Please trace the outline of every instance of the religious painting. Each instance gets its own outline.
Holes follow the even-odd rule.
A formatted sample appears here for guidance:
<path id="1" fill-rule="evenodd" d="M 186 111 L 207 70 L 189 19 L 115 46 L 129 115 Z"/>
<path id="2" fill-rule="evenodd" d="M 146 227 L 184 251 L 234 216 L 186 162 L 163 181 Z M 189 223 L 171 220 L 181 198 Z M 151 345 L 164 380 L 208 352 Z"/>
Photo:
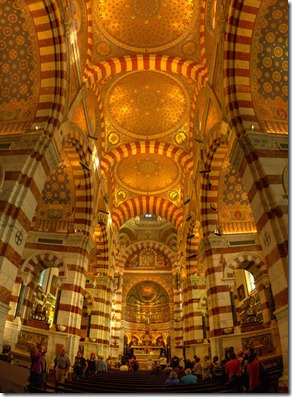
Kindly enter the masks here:
<path id="1" fill-rule="evenodd" d="M 51 295 L 56 296 L 57 290 L 57 279 L 56 275 L 53 275 L 51 281 L 50 293 Z"/>
<path id="2" fill-rule="evenodd" d="M 237 296 L 239 300 L 240 301 L 244 299 L 245 297 L 245 292 L 243 284 L 241 284 L 237 289 Z"/>

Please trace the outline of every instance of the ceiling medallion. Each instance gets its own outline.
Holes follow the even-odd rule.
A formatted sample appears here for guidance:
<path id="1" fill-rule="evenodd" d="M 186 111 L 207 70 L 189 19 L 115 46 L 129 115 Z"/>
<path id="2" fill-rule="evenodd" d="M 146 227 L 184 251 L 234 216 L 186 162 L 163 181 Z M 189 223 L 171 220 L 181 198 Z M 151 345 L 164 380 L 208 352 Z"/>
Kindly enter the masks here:
<path id="1" fill-rule="evenodd" d="M 170 201 L 171 201 L 175 204 L 177 205 L 178 202 L 180 198 L 180 194 L 179 191 L 175 190 L 174 190 L 169 193 L 169 197 Z"/>
<path id="2" fill-rule="evenodd" d="M 113 132 L 110 132 L 107 136 L 107 140 L 109 145 L 114 146 L 118 145 L 120 141 L 120 137 L 118 133 L 111 131 Z"/>
<path id="3" fill-rule="evenodd" d="M 200 7 L 199 0 L 121 0 L 117 2 L 116 0 L 100 0 L 93 3 L 93 19 L 99 31 L 109 40 L 120 47 L 131 51 L 140 52 L 149 52 L 165 50 L 179 43 L 190 34 L 198 20 Z"/>
<path id="4" fill-rule="evenodd" d="M 158 154 L 139 154 L 130 156 L 123 159 L 116 165 L 114 175 L 118 184 L 125 190 L 138 194 L 161 194 L 175 188 L 179 184 L 181 176 L 180 166 L 172 159 Z"/>
<path id="5" fill-rule="evenodd" d="M 105 95 L 105 110 L 108 119 L 113 128 L 122 133 L 136 139 L 159 139 L 179 129 L 187 122 L 190 112 L 190 100 L 189 95 L 183 83 L 167 73 L 159 71 L 141 71 L 129 73 L 118 78 L 107 91 Z"/>

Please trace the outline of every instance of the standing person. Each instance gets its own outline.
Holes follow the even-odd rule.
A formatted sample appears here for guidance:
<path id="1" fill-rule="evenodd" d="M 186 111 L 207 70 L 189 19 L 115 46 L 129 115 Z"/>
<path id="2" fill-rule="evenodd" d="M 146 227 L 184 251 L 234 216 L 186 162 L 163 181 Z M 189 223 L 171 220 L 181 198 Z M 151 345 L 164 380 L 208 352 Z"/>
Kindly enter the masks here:
<path id="1" fill-rule="evenodd" d="M 171 365 L 174 371 L 179 365 L 179 358 L 176 356 L 174 356 L 172 360 Z"/>
<path id="2" fill-rule="evenodd" d="M 111 356 L 109 355 L 107 359 L 106 358 L 106 363 L 108 367 L 108 370 L 112 368 L 113 368 L 114 362 Z"/>
<path id="3" fill-rule="evenodd" d="M 152 371 L 154 368 L 155 364 L 151 358 L 150 357 L 147 363 L 147 369 L 148 371 Z"/>
<path id="4" fill-rule="evenodd" d="M 213 363 L 211 371 L 212 378 L 212 382 L 214 383 L 223 384 L 224 382 L 223 383 L 224 378 L 223 377 L 223 368 L 221 365 L 219 361 L 219 357 L 218 356 L 214 356 L 213 359 Z"/>
<path id="5" fill-rule="evenodd" d="M 205 356 L 204 357 L 204 361 L 201 366 L 202 370 L 202 380 L 205 381 L 209 381 L 211 378 L 210 373 L 211 375 L 211 364 L 212 366 L 210 359 L 208 355 L 207 355 Z"/>
<path id="6" fill-rule="evenodd" d="M 164 371 L 166 367 L 167 363 L 167 359 L 164 353 L 163 352 L 159 358 L 159 363 L 160 369 Z"/>
<path id="7" fill-rule="evenodd" d="M 132 361 L 132 367 L 133 371 L 138 371 L 139 369 L 139 363 L 136 357 L 137 356 L 133 356 Z"/>
<path id="8" fill-rule="evenodd" d="M 195 376 L 197 376 L 197 379 L 200 380 L 202 379 L 202 369 L 200 359 L 199 357 L 196 357 L 194 366 L 193 367 L 192 371 Z"/>
<path id="9" fill-rule="evenodd" d="M 106 372 L 108 369 L 107 365 L 103 357 L 104 356 L 98 356 L 97 365 L 97 372 Z"/>
<path id="10" fill-rule="evenodd" d="M 192 372 L 190 368 L 187 368 L 185 371 L 185 377 L 184 375 L 181 379 L 181 383 L 184 385 L 196 384 L 197 382 L 197 378 L 196 376 L 192 374 Z"/>
<path id="11" fill-rule="evenodd" d="M 73 368 L 73 379 L 76 379 L 83 378 L 88 366 L 88 363 L 83 356 L 82 352 L 80 351 L 78 351 L 74 361 Z"/>
<path id="12" fill-rule="evenodd" d="M 43 380 L 42 369 L 41 358 L 45 353 L 43 344 L 37 346 L 35 346 L 31 349 L 31 353 L 30 354 L 31 358 L 30 379 L 30 385 L 37 388 L 42 389 L 43 385 Z"/>
<path id="13" fill-rule="evenodd" d="M 71 363 L 69 358 L 66 352 L 65 348 L 62 348 L 59 354 L 55 357 L 54 362 L 54 369 L 56 372 L 56 384 L 58 384 L 58 382 L 64 382 L 67 375 L 71 366 Z"/>
<path id="14" fill-rule="evenodd" d="M 94 352 L 93 351 L 90 355 L 89 359 L 87 361 L 88 365 L 87 368 L 87 372 L 89 375 L 92 374 L 96 374 L 97 370 L 97 364 L 96 353 Z"/>
<path id="15" fill-rule="evenodd" d="M 46 390 L 47 377 L 49 366 L 49 364 L 47 359 L 47 355 L 45 354 L 43 355 L 42 355 L 40 359 L 41 363 L 41 367 L 42 389 Z M 45 352 L 46 354 L 46 350 L 44 350 Z"/>
<path id="16" fill-rule="evenodd" d="M 262 390 L 268 386 L 269 385 L 261 385 L 260 376 L 261 366 L 264 371 L 264 369 L 263 365 L 259 360 L 258 362 L 256 354 L 257 353 L 254 352 L 250 353 L 248 362 L 247 367 L 247 373 L 249 380 L 249 393 L 254 393 L 269 392 L 266 390 Z"/>
<path id="17" fill-rule="evenodd" d="M 236 393 L 240 393 L 242 388 L 242 378 L 241 367 L 241 363 L 237 358 L 235 353 L 231 351 L 230 356 L 230 360 L 226 363 L 225 367 L 225 371 L 228 377 L 229 381 L 229 385 Z"/>

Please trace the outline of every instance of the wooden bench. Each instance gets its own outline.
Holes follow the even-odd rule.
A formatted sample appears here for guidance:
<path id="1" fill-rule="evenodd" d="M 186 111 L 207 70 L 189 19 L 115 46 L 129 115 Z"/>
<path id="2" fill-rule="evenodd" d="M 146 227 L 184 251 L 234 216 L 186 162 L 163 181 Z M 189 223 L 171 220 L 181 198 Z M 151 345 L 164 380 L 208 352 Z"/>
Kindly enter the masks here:
<path id="1" fill-rule="evenodd" d="M 209 383 L 192 385 L 178 385 L 174 387 L 168 387 L 163 384 L 157 385 L 153 385 L 148 383 L 138 385 L 128 384 L 120 384 L 106 383 L 98 382 L 94 384 L 90 383 L 90 384 L 83 380 L 78 381 L 67 381 L 59 385 L 65 388 L 67 387 L 74 390 L 86 393 L 145 393 L 212 393 L 221 392 L 225 390 L 226 386 L 220 386 L 213 384 Z"/>

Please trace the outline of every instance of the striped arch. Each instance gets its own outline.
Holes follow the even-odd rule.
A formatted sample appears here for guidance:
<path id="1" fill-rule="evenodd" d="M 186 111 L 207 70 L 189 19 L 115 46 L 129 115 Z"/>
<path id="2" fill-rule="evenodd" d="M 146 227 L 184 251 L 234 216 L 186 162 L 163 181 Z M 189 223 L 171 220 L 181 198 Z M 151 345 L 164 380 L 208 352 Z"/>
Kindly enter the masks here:
<path id="1" fill-rule="evenodd" d="M 181 209 L 173 204 L 169 201 L 163 198 L 154 196 L 142 196 L 133 198 L 125 202 L 118 207 L 112 210 L 112 217 L 113 225 L 114 229 L 119 230 L 122 225 L 128 220 L 138 215 L 149 213 L 155 214 L 167 219 L 177 230 L 182 227 L 183 219 L 183 213 Z"/>
<path id="2" fill-rule="evenodd" d="M 99 229 L 100 229 L 100 235 L 99 239 L 95 241 L 97 256 L 97 265 L 96 271 L 106 276 L 108 275 L 109 267 L 109 256 L 108 239 L 106 227 L 105 225 L 101 225 Z"/>
<path id="3" fill-rule="evenodd" d="M 207 4 L 206 6 L 207 0 L 203 0 L 202 3 L 200 13 L 201 11 L 200 18 L 200 46 L 201 58 L 203 65 L 207 65 L 206 62 L 205 40 L 205 36 L 206 18 L 206 14 Z"/>
<path id="4" fill-rule="evenodd" d="M 148 240 L 149 241 L 140 241 L 132 244 L 125 249 L 117 259 L 117 266 L 121 268 L 123 268 L 126 261 L 129 257 L 132 254 L 142 249 L 146 248 L 150 248 L 161 251 L 162 252 L 169 258 L 172 264 L 174 264 L 175 263 L 177 259 L 177 255 L 167 246 L 161 243 L 156 241 L 152 241 Z"/>
<path id="5" fill-rule="evenodd" d="M 169 298 L 169 302 L 173 301 L 172 300 L 173 294 L 173 287 L 172 283 L 167 282 L 167 278 L 162 278 L 158 275 L 152 273 L 150 274 L 142 274 L 137 277 L 128 278 L 128 284 L 123 286 L 122 295 L 122 301 L 125 302 L 127 297 L 128 293 L 133 286 L 141 282 L 146 281 L 151 281 L 156 283 L 160 285 L 167 291 Z"/>
<path id="6" fill-rule="evenodd" d="M 232 272 L 237 269 L 243 269 L 248 271 L 253 274 L 254 278 L 257 279 L 265 275 L 268 275 L 268 268 L 266 263 L 264 259 L 258 255 L 250 253 L 244 253 L 237 256 L 233 258 L 228 260 L 224 272 L 224 277 L 227 276 L 228 270 L 232 269 Z"/>
<path id="7" fill-rule="evenodd" d="M 91 64 L 92 55 L 93 35 L 93 27 L 92 16 L 91 1 L 89 0 L 85 0 L 85 5 L 87 13 L 87 19 L 88 35 L 87 42 L 88 46 L 87 49 L 87 53 L 85 69 Z"/>
<path id="8" fill-rule="evenodd" d="M 178 58 L 173 56 L 156 54 L 137 54 L 135 55 L 126 55 L 100 62 L 94 65 L 90 65 L 85 72 L 84 77 L 85 82 L 88 87 L 93 87 L 97 81 L 118 73 L 125 73 L 133 71 L 157 70 L 170 72 L 180 74 L 185 77 L 191 78 L 196 82 L 199 89 L 204 86 L 207 78 L 207 71 L 205 65 L 182 58 Z"/>
<path id="9" fill-rule="evenodd" d="M 190 155 L 179 148 L 172 145 L 164 142 L 152 141 L 140 141 L 136 142 L 131 142 L 119 147 L 108 153 L 102 159 L 100 168 L 103 173 L 107 175 L 110 169 L 122 159 L 134 155 L 147 153 L 154 154 L 158 154 L 166 156 L 174 160 L 174 161 L 182 166 L 182 168 L 189 172 L 193 169 L 193 163 L 192 159 Z"/>
<path id="10" fill-rule="evenodd" d="M 256 17 L 260 6 L 262 2 L 258 0 L 240 2 L 236 0 L 231 0 L 226 20 L 231 22 L 226 24 L 225 28 L 224 47 L 223 74 L 223 82 L 226 112 L 229 118 L 230 122 L 238 136 L 244 133 L 245 127 L 249 127 L 252 122 L 257 129 L 259 126 L 256 122 L 256 118 L 253 106 L 250 88 L 250 63 L 251 43 Z M 244 115 L 248 120 L 248 126 L 244 121 Z"/>
<path id="11" fill-rule="evenodd" d="M 228 150 L 228 146 L 226 144 L 226 137 L 220 133 L 220 131 L 216 128 L 209 140 L 207 145 L 204 151 L 207 155 L 204 161 L 204 168 L 212 170 L 210 173 L 202 175 L 202 181 L 201 212 L 201 220 L 202 232 L 204 237 L 208 236 L 209 232 L 208 225 L 216 225 L 217 221 L 217 215 L 211 207 L 216 209 L 218 205 L 217 203 L 218 197 L 218 185 L 222 163 Z"/>
<path id="12" fill-rule="evenodd" d="M 80 193 L 76 196 L 75 209 L 75 229 L 82 230 L 89 237 L 91 227 L 93 210 L 92 205 L 93 201 L 93 186 L 91 173 L 86 170 L 80 165 L 80 161 L 90 166 L 90 158 L 88 149 L 77 128 L 71 130 L 69 134 L 65 138 L 63 142 L 63 149 L 66 153 L 70 161 L 74 177 L 75 191 Z"/>
<path id="13" fill-rule="evenodd" d="M 134 55 L 127 55 L 100 62 L 94 65 L 87 65 L 87 68 L 84 73 L 84 79 L 86 86 L 92 88 L 96 94 L 100 105 L 99 108 L 101 120 L 101 134 L 104 138 L 104 129 L 105 125 L 104 120 L 104 114 L 100 98 L 100 94 L 96 83 L 102 79 L 118 73 L 125 73 L 135 71 L 155 70 L 170 72 L 179 74 L 185 77 L 191 78 L 195 81 L 194 92 L 194 98 L 192 105 L 190 120 L 190 128 L 192 131 L 195 111 L 195 107 L 196 97 L 201 88 L 204 87 L 208 77 L 208 73 L 205 64 L 205 55 L 203 58 L 203 64 L 184 59 L 166 55 L 154 54 L 136 54 Z M 102 145 L 104 146 L 105 142 L 103 137 Z"/>
<path id="14" fill-rule="evenodd" d="M 38 126 L 42 127 L 46 133 L 52 136 L 54 132 L 60 125 L 60 121 L 63 117 L 65 108 L 68 84 L 67 65 L 66 34 L 62 14 L 64 10 L 60 10 L 59 1 L 53 0 L 44 5 L 44 1 L 31 1 L 27 2 L 30 11 L 35 24 L 35 28 L 41 50 L 40 61 L 40 91 L 39 102 L 36 116 L 31 128 L 34 129 Z"/>
<path id="15" fill-rule="evenodd" d="M 50 252 L 44 252 L 32 256 L 25 261 L 22 266 L 22 272 L 30 274 L 37 279 L 39 277 L 39 273 L 48 268 L 46 264 L 50 262 L 51 267 L 55 267 L 59 269 L 59 277 L 66 278 L 68 275 L 67 267 L 64 264 L 62 258 L 58 257 L 56 253 Z"/>

